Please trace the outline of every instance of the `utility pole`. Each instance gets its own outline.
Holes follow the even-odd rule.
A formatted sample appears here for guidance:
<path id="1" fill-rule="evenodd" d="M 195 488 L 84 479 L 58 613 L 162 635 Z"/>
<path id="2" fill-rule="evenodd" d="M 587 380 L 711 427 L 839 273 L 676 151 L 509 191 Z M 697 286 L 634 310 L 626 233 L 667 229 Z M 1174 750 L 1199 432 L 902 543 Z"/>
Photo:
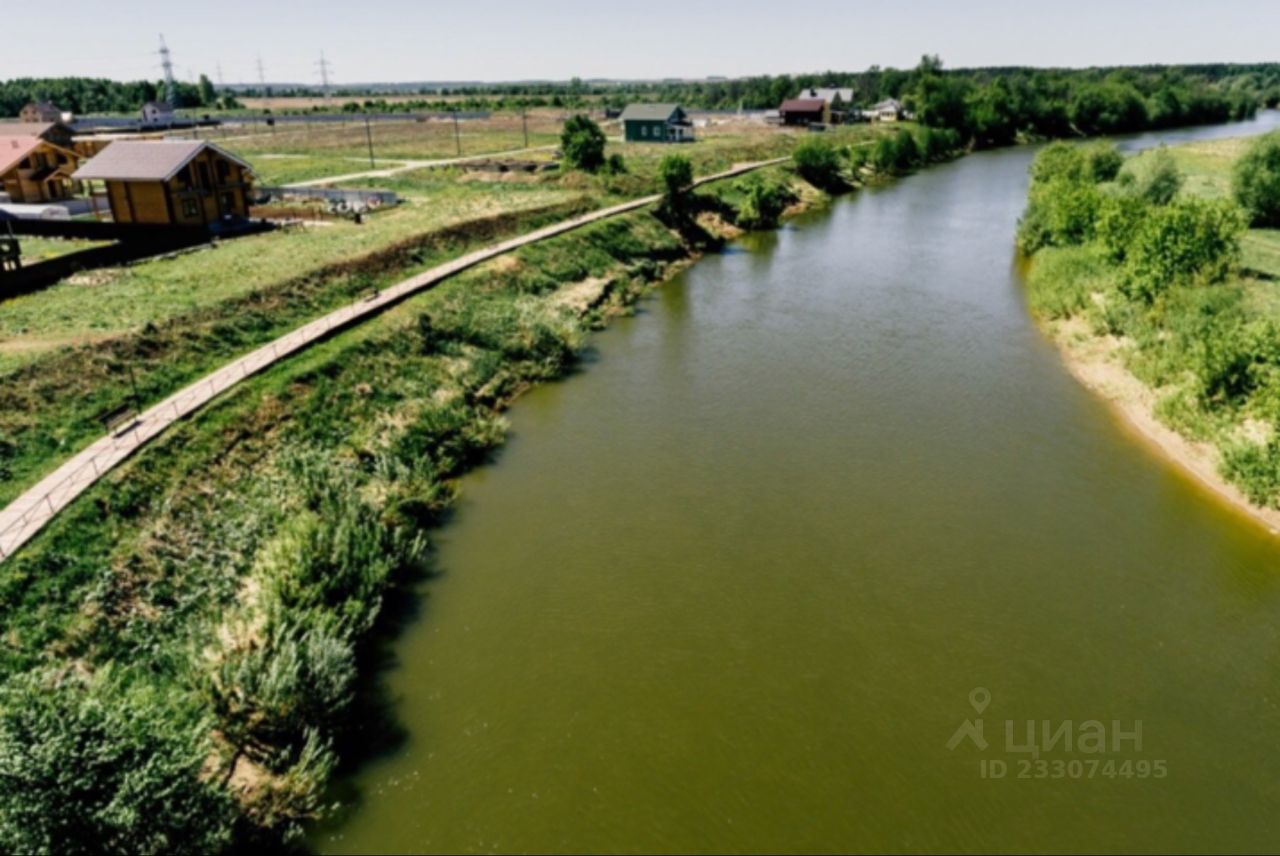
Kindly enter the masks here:
<path id="1" fill-rule="evenodd" d="M 460 134 L 457 108 L 452 111 L 455 134 L 455 139 L 457 154 L 458 158 L 462 156 L 462 149 L 460 139 Z"/>
<path id="2" fill-rule="evenodd" d="M 374 153 L 370 119 L 367 113 L 366 113 L 364 118 L 366 130 L 366 134 L 368 146 L 370 168 L 372 169 L 375 165 Z"/>
<path id="3" fill-rule="evenodd" d="M 163 33 L 159 35 L 160 44 L 159 53 L 165 81 L 165 99 L 171 106 L 176 107 L 178 101 L 176 84 L 173 71 L 173 65 L 171 55 L 164 38 Z"/>
<path id="4" fill-rule="evenodd" d="M 318 61 L 324 98 L 327 107 L 330 101 L 330 93 L 329 74 L 331 69 L 331 65 L 327 60 L 322 49 L 319 61 Z"/>
<path id="5" fill-rule="evenodd" d="M 529 143 L 527 119 L 527 108 L 522 107 L 521 111 L 524 145 L 525 150 L 529 148 Z"/>

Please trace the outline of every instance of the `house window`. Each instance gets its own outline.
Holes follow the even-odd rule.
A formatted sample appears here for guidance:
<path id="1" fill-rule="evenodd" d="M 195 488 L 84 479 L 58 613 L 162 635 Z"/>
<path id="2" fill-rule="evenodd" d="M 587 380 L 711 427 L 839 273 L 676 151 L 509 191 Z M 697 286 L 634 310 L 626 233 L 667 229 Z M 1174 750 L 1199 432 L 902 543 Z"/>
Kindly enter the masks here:
<path id="1" fill-rule="evenodd" d="M 184 217 L 189 218 L 195 218 L 198 214 L 198 210 L 196 201 L 192 199 L 184 199 L 182 202 L 182 212 Z"/>
<path id="2" fill-rule="evenodd" d="M 230 172 L 230 164 L 224 160 L 219 160 L 215 162 L 215 171 L 219 184 L 225 184 L 229 178 Z"/>
<path id="3" fill-rule="evenodd" d="M 228 192 L 223 192 L 220 197 L 221 201 L 221 209 L 223 213 L 234 213 L 235 207 L 234 195 Z"/>

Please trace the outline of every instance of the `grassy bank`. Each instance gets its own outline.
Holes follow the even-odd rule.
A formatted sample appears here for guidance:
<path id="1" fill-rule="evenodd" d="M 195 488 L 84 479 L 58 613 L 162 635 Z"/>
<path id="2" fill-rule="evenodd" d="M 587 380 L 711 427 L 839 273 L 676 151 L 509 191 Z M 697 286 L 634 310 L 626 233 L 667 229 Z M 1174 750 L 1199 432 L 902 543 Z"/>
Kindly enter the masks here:
<path id="1" fill-rule="evenodd" d="M 1280 506 L 1280 338 L 1280 232 L 1256 223 L 1256 218 L 1237 203 L 1232 176 L 1249 150 L 1266 142 L 1230 139 L 1150 151 L 1127 159 L 1116 173 L 1090 174 L 1088 167 L 1069 177 L 1073 155 L 1056 145 L 1036 159 L 1029 207 L 1021 225 L 1020 240 L 1032 255 L 1027 279 L 1029 306 L 1063 349 L 1077 375 L 1114 402 L 1152 439 L 1206 483 L 1275 528 Z"/>
<path id="2" fill-rule="evenodd" d="M 637 213 L 531 246 L 458 276 L 247 381 L 98 483 L 0 570 L 0 603 L 5 629 L 0 646 L 0 840 L 15 849 L 58 849 L 90 828 L 120 835 L 107 849 L 218 849 L 236 841 L 289 839 L 322 809 L 324 789 L 353 712 L 369 634 L 400 586 L 431 570 L 427 534 L 451 503 L 458 479 L 503 440 L 502 410 L 528 386 L 570 369 L 590 332 L 735 226 L 735 201 L 758 197 L 761 183 L 791 204 L 822 197 L 777 168 L 765 177 L 728 181 L 683 202 L 684 212 Z M 188 358 L 189 325 L 161 335 L 170 362 Z M 271 309 L 275 311 L 307 304 L 295 295 Z M 190 355 L 213 347 L 207 342 L 192 342 Z"/>

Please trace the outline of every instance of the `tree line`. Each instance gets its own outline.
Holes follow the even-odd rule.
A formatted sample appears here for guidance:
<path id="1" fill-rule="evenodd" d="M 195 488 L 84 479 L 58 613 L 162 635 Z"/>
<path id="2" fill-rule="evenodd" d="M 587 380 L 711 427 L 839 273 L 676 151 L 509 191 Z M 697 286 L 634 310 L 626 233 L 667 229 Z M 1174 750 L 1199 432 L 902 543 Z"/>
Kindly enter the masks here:
<path id="1" fill-rule="evenodd" d="M 0 116 L 16 117 L 24 105 L 34 101 L 49 101 L 61 109 L 75 114 L 134 113 L 147 101 L 162 100 L 164 93 L 163 81 L 118 81 L 102 78 L 66 77 L 62 78 L 19 78 L 0 82 Z M 230 93 L 220 93 L 206 75 L 201 75 L 198 83 L 176 82 L 176 108 L 190 108 L 231 109 L 240 105 Z"/>

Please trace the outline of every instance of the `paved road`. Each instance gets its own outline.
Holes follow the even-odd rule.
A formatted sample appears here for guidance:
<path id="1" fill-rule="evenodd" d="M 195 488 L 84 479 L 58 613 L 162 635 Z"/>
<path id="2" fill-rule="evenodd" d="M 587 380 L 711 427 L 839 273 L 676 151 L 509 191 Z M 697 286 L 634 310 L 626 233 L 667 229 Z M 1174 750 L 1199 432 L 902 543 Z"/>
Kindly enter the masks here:
<path id="1" fill-rule="evenodd" d="M 376 169 L 308 180 L 284 185 L 284 187 L 296 187 L 300 188 L 322 186 L 348 181 L 366 178 L 387 177 L 401 173 L 424 168 L 443 167 L 464 163 L 522 154 L 555 150 L 556 145 L 547 145 L 452 158 L 429 160 L 412 160 L 402 161 L 395 167 Z"/>
<path id="2" fill-rule="evenodd" d="M 334 332 L 373 315 L 464 270 L 518 248 L 559 235 L 608 218 L 618 216 L 658 202 L 662 196 L 652 195 L 582 215 L 475 251 L 400 282 L 374 296 L 333 311 L 225 365 L 144 411 L 133 424 L 113 435 L 106 436 L 84 449 L 0 511 L 0 562 L 9 557 L 47 524 L 56 514 L 109 471 L 179 419 L 191 414 L 234 385 Z M 781 158 L 740 165 L 696 181 L 697 186 L 789 160 Z"/>

